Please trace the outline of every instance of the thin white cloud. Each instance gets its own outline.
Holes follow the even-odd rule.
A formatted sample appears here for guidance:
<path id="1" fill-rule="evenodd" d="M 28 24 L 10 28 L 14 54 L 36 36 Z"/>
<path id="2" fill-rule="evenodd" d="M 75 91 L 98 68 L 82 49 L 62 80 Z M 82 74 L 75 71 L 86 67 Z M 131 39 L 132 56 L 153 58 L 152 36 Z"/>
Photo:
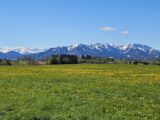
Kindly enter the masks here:
<path id="1" fill-rule="evenodd" d="M 103 27 L 101 27 L 100 30 L 105 31 L 115 31 L 115 28 L 107 26 Z"/>
<path id="2" fill-rule="evenodd" d="M 121 34 L 126 35 L 130 34 L 129 33 L 129 31 L 127 30 L 123 31 L 122 30 Z"/>

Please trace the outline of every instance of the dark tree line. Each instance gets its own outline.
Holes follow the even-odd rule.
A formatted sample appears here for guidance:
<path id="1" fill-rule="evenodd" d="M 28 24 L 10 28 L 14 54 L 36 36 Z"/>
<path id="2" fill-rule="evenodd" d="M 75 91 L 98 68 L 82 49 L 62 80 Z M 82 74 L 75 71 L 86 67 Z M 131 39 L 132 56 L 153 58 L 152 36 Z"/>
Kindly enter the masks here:
<path id="1" fill-rule="evenodd" d="M 136 64 L 151 65 L 160 65 L 160 61 L 159 59 L 155 60 L 142 60 L 126 59 L 115 59 L 112 57 L 104 58 L 100 57 L 96 57 L 88 55 L 80 55 L 80 56 L 64 54 L 65 55 L 53 55 L 50 57 L 45 57 L 42 59 L 36 59 L 36 56 L 32 55 L 29 55 L 23 56 L 17 59 L 17 61 L 21 62 L 22 61 L 28 62 L 28 64 L 36 65 L 39 64 L 75 64 L 79 63 L 90 64 L 131 64 L 138 65 Z M 3 62 L 1 59 L 0 64 L 0 65 L 5 64 L 10 64 L 10 61 L 7 62 L 7 60 L 3 60 Z"/>
<path id="2" fill-rule="evenodd" d="M 49 61 L 50 61 L 50 64 L 77 64 L 78 63 L 78 59 L 76 55 L 52 55 L 52 56 Z"/>
<path id="3" fill-rule="evenodd" d="M 11 65 L 11 61 L 6 59 L 0 59 L 0 65 Z"/>
<path id="4" fill-rule="evenodd" d="M 79 60 L 78 59 L 79 63 L 83 63 L 96 64 L 104 64 L 115 63 L 115 59 L 111 57 L 107 58 L 95 57 L 93 57 L 89 55 L 83 55 L 78 58 Z"/>

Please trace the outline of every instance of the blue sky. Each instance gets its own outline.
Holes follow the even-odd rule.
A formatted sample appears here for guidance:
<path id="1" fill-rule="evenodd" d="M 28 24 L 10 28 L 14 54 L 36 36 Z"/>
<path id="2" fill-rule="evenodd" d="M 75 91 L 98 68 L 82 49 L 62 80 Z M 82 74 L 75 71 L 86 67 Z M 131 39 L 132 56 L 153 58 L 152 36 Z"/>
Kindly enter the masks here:
<path id="1" fill-rule="evenodd" d="M 103 43 L 117 44 L 138 43 L 145 44 L 153 47 L 160 50 L 160 0 L 0 0 L 0 47 L 14 47 L 21 46 L 33 48 L 47 48 L 57 46 L 67 45 L 79 43 L 89 44 L 98 42 Z"/>

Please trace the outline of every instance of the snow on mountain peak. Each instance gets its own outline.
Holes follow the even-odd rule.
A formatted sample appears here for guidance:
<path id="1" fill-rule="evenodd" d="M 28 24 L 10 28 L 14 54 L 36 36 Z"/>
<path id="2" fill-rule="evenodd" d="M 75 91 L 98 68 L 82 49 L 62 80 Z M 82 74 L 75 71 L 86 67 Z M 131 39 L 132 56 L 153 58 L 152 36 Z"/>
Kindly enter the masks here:
<path id="1" fill-rule="evenodd" d="M 139 59 L 154 58 L 160 58 L 160 51 L 152 48 L 148 46 L 140 44 L 136 44 L 120 45 L 112 45 L 107 43 L 101 44 L 103 43 L 95 43 L 97 44 L 92 44 L 88 45 L 84 44 L 78 44 L 67 46 L 56 47 L 48 49 L 41 49 L 37 48 L 33 49 L 23 47 L 9 48 L 8 47 L 4 48 L 0 48 L 0 52 L 8 54 L 6 53 L 10 52 L 14 52 L 18 53 L 22 55 L 29 55 L 35 53 L 39 56 L 39 60 L 41 57 L 48 56 L 48 57 L 55 54 L 66 54 L 83 55 L 87 55 L 103 57 L 113 57 L 118 59 L 121 58 Z M 42 53 L 38 54 L 40 53 L 38 52 L 44 52 Z M 2 56 L 2 55 L 0 56 L 1 58 Z"/>
<path id="2" fill-rule="evenodd" d="M 5 53 L 12 51 L 17 52 L 21 54 L 29 54 L 41 52 L 45 51 L 47 49 L 42 49 L 36 48 L 32 49 L 23 47 L 18 47 L 12 48 L 6 47 L 4 48 L 0 48 L 0 52 Z"/>

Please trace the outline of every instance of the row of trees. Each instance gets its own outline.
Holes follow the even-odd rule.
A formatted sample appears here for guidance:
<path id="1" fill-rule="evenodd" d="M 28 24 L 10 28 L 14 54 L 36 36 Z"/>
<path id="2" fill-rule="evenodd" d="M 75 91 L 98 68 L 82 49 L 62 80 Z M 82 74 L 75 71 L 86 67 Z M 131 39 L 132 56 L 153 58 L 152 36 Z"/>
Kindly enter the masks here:
<path id="1" fill-rule="evenodd" d="M 136 65 L 140 64 L 145 65 L 160 65 L 160 60 L 139 60 L 125 59 L 120 59 L 122 60 L 117 60 L 117 63 L 124 64 L 132 64 Z"/>
<path id="2" fill-rule="evenodd" d="M 11 65 L 11 61 L 6 59 L 0 59 L 0 65 Z"/>
<path id="3" fill-rule="evenodd" d="M 49 64 L 77 64 L 78 63 L 78 59 L 76 55 L 53 55 L 49 60 Z"/>
<path id="4" fill-rule="evenodd" d="M 35 61 L 34 56 L 24 56 L 15 61 L 11 61 L 6 59 L 0 59 L 0 65 L 31 65 L 36 65 L 53 64 L 75 64 L 79 63 L 100 64 L 131 64 L 138 65 L 136 64 L 151 65 L 160 65 L 160 60 L 140 60 L 124 59 L 116 60 L 113 58 L 112 57 L 108 58 L 93 57 L 88 55 L 82 55 L 77 57 L 76 55 L 69 55 L 66 54 L 62 55 L 52 55 L 51 57 L 43 59 L 44 60 L 36 60 Z"/>
<path id="5" fill-rule="evenodd" d="M 115 63 L 115 59 L 111 57 L 109 58 L 104 58 L 94 57 L 87 55 L 83 55 L 79 57 L 78 60 L 79 63 L 84 63 L 97 64 L 110 64 L 108 63 L 112 64 L 110 63 Z"/>

